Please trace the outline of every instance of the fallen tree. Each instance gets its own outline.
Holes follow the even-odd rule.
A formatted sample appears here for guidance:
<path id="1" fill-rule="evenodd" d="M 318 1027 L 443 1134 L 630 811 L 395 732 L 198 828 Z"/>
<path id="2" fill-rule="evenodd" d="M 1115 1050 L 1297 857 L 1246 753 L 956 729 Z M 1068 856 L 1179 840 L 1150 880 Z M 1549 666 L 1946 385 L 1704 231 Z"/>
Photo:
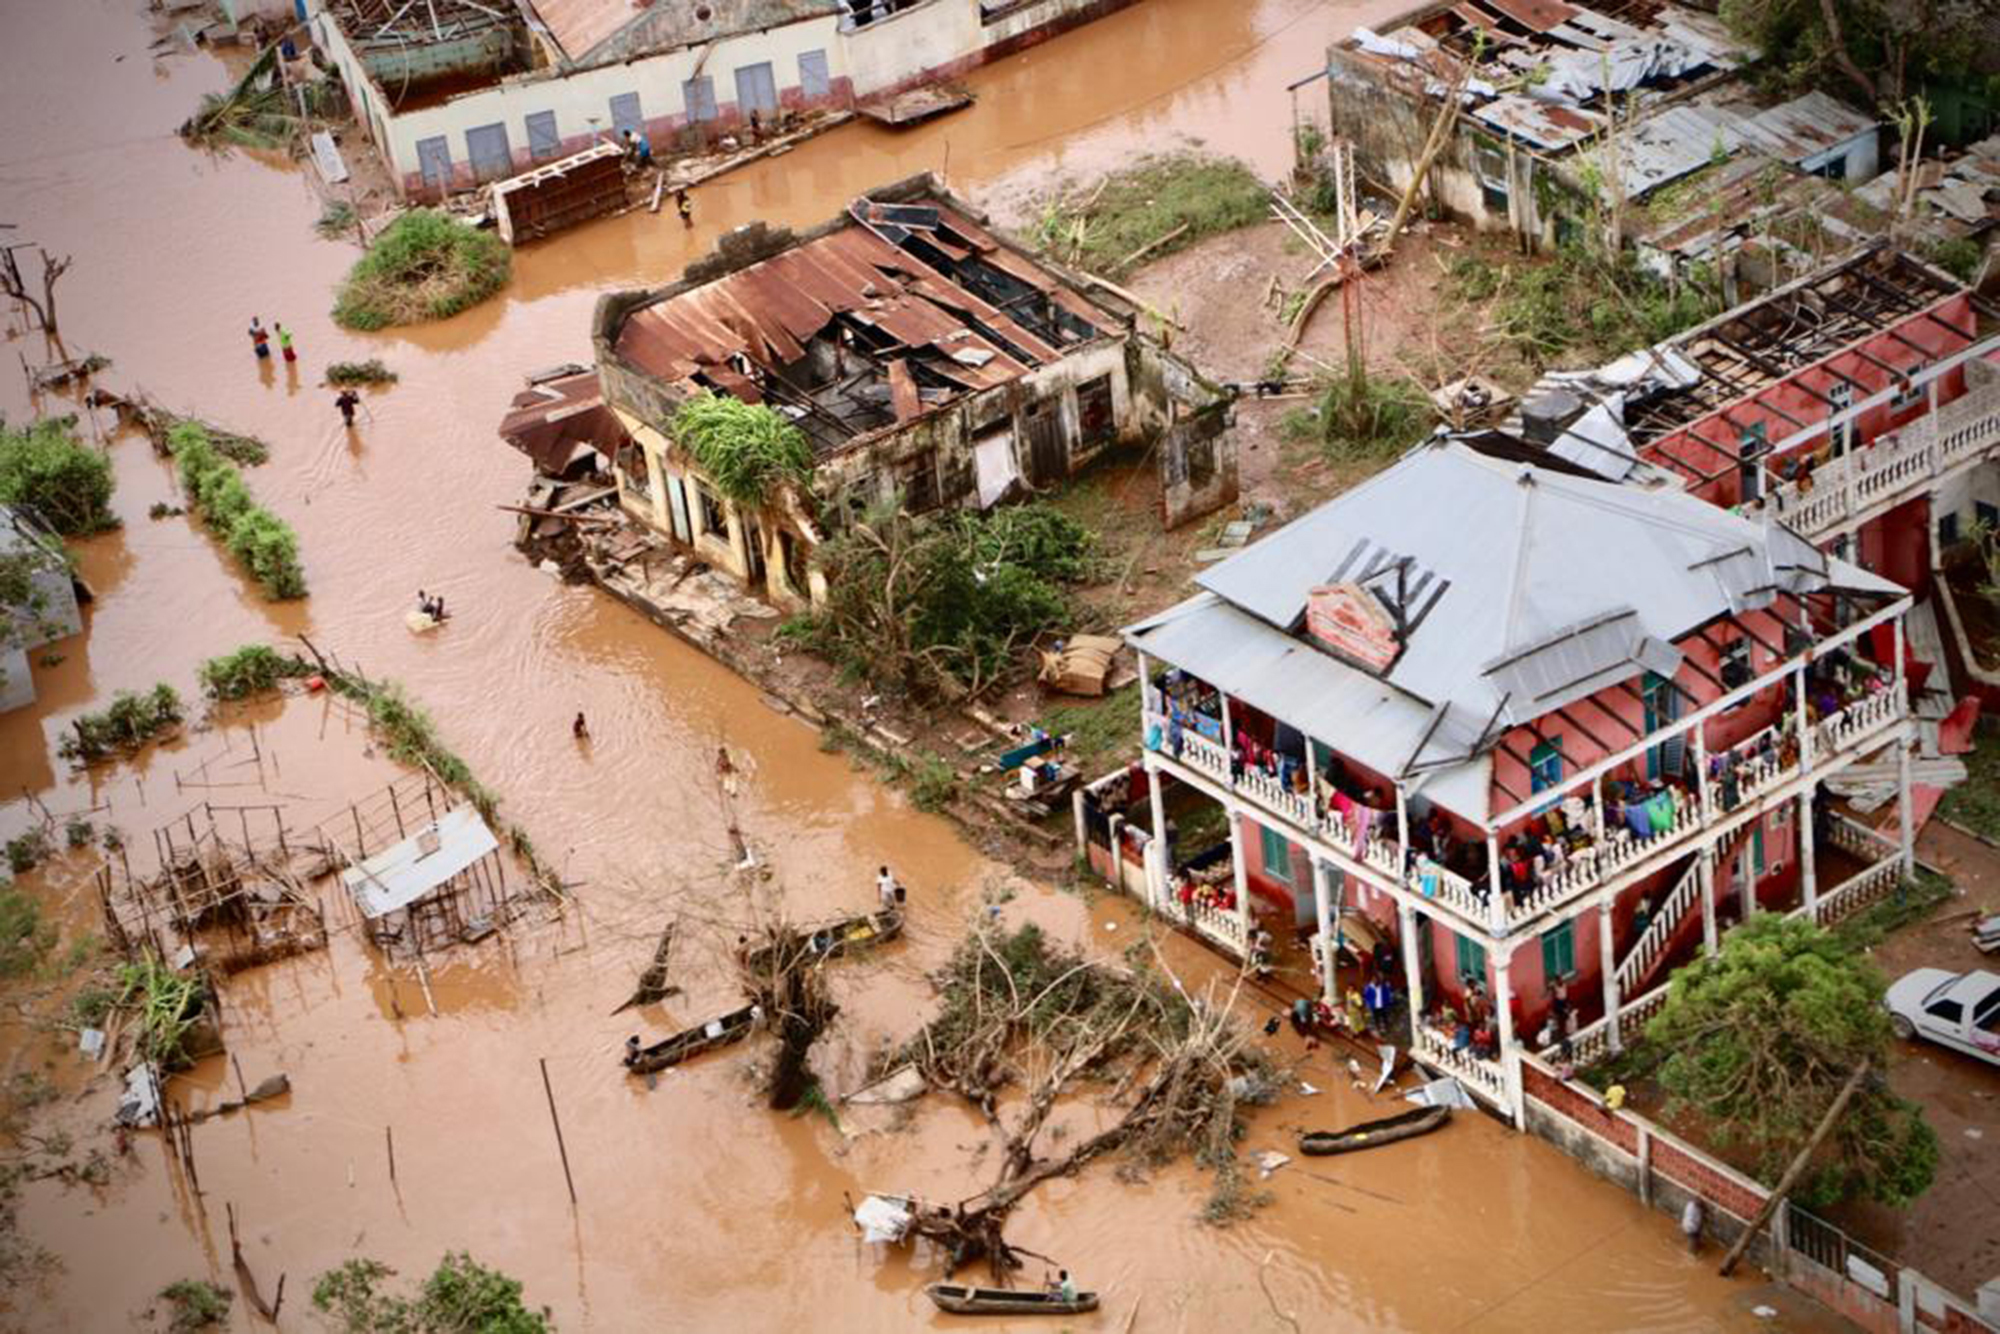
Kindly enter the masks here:
<path id="1" fill-rule="evenodd" d="M 805 1103 L 818 1084 L 809 1067 L 810 1049 L 838 1013 L 819 966 L 826 955 L 811 948 L 809 938 L 786 920 L 767 929 L 758 941 L 740 941 L 738 960 L 746 990 L 764 1012 L 766 1024 L 777 1040 L 777 1051 L 766 1081 L 767 1103 L 772 1109 L 790 1111 Z"/>
<path id="2" fill-rule="evenodd" d="M 910 1230 L 946 1248 L 950 1269 L 985 1258 L 997 1280 L 1022 1263 L 1003 1233 L 1011 1211 L 1042 1182 L 1075 1173 L 1097 1158 L 1121 1152 L 1136 1171 L 1191 1153 L 1217 1177 L 1206 1218 L 1223 1223 L 1250 1208 L 1236 1162 L 1241 1103 L 1267 1101 L 1273 1089 L 1270 1065 L 1233 1018 L 1235 992 L 1190 997 L 1178 982 L 1148 969 L 1132 973 L 1054 947 L 1032 923 L 1007 934 L 982 923 L 964 941 L 936 980 L 943 998 L 939 1012 L 892 1060 L 915 1065 L 931 1084 L 954 1091 L 980 1110 L 999 1140 L 998 1173 L 989 1187 L 955 1204 L 917 1207 Z M 1057 1152 L 1043 1148 L 1044 1131 L 1066 1092 L 1083 1079 L 1110 1086 L 1110 1100 L 1123 1110 L 1114 1124 Z M 997 1099 L 1010 1086 L 1021 1090 L 1016 1111 L 1004 1115 Z"/>

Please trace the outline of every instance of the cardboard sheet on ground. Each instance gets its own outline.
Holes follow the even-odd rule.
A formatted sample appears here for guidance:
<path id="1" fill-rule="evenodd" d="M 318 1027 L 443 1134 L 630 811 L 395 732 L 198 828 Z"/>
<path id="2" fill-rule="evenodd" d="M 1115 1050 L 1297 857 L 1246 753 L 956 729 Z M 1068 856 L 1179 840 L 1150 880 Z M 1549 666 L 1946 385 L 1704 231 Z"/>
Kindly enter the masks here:
<path id="1" fill-rule="evenodd" d="M 907 1201 L 888 1197 L 869 1195 L 854 1210 L 854 1220 L 861 1229 L 864 1240 L 870 1242 L 900 1242 L 906 1234 L 914 1216 Z"/>
<path id="2" fill-rule="evenodd" d="M 1405 1095 L 1405 1101 L 1422 1106 L 1444 1106 L 1472 1111 L 1476 1105 L 1455 1078 L 1443 1077 L 1425 1084 Z"/>

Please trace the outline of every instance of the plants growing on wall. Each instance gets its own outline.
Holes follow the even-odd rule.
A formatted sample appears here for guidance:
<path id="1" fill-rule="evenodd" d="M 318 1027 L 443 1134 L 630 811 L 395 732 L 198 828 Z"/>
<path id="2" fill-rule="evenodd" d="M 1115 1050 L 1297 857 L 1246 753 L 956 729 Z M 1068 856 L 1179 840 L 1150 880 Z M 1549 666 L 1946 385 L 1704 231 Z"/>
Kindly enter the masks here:
<path id="1" fill-rule="evenodd" d="M 783 482 L 804 483 L 811 475 L 813 460 L 811 447 L 802 430 L 767 405 L 745 403 L 737 399 L 704 393 L 682 402 L 672 422 L 674 438 L 724 497 L 743 508 L 762 508 Z"/>

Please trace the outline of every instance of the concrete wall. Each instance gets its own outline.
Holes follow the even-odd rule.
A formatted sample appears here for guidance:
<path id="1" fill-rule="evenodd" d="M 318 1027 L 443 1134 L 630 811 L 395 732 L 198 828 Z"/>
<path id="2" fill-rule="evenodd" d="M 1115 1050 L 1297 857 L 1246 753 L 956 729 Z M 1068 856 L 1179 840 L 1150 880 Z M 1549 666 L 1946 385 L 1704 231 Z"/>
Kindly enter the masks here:
<path id="1" fill-rule="evenodd" d="M 782 106 L 793 109 L 849 105 L 853 99 L 834 17 L 824 16 L 699 47 L 569 72 L 546 70 L 519 76 L 434 106 L 398 114 L 389 112 L 379 86 L 367 78 L 363 65 L 330 16 L 320 13 L 311 23 L 316 40 L 342 75 L 360 111 L 363 89 L 368 102 L 368 130 L 406 195 L 434 194 L 423 182 L 417 143 L 435 137 L 446 138 L 454 166 L 453 188 L 467 188 L 474 183 L 465 131 L 499 122 L 505 126 L 516 171 L 533 165 L 526 119 L 532 114 L 554 112 L 561 153 L 575 152 L 612 131 L 611 98 L 637 92 L 648 139 L 661 148 L 689 124 L 683 84 L 697 71 L 711 80 L 719 117 L 708 123 L 720 130 L 740 123 L 735 77 L 736 69 L 770 62 Z M 831 87 L 824 97 L 808 100 L 801 85 L 799 55 L 815 50 L 827 54 Z"/>
<path id="2" fill-rule="evenodd" d="M 394 115 L 335 22 L 322 12 L 311 23 L 315 38 L 347 82 L 361 121 L 407 195 L 427 195 L 417 150 L 418 141 L 442 136 L 450 147 L 454 166 L 453 189 L 474 184 L 464 132 L 496 123 L 505 124 L 516 170 L 532 166 L 525 120 L 531 114 L 554 112 L 563 152 L 573 152 L 592 142 L 591 116 L 601 131 L 611 130 L 610 98 L 638 92 L 647 135 L 658 148 L 689 125 L 682 84 L 697 71 L 712 79 L 720 129 L 741 121 L 734 75 L 738 68 L 769 62 L 783 107 L 850 106 L 857 97 L 885 94 L 964 72 L 1126 5 L 1134 0 L 1031 0 L 985 19 L 980 0 L 931 0 L 861 28 L 843 29 L 838 18 L 828 14 L 699 46 L 574 69 L 541 69 L 421 110 Z M 826 54 L 831 88 L 825 96 L 808 100 L 801 84 L 798 57 L 813 50 Z"/>

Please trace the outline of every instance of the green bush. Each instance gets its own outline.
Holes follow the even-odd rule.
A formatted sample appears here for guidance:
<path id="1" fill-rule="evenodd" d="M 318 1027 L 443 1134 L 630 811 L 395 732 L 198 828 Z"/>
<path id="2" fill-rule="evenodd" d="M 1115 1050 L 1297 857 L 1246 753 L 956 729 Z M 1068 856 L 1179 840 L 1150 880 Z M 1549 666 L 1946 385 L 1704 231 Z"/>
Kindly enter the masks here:
<path id="1" fill-rule="evenodd" d="M 1279 423 L 1286 436 L 1318 442 L 1328 457 L 1346 462 L 1391 460 L 1426 436 L 1435 418 L 1432 403 L 1420 386 L 1405 376 L 1364 374 L 1327 376 L 1320 380 L 1318 402 L 1310 412 L 1289 412 Z"/>
<path id="2" fill-rule="evenodd" d="M 183 714 L 181 700 L 172 686 L 162 683 L 143 695 L 127 691 L 117 691 L 109 708 L 76 718 L 60 740 L 57 753 L 68 759 L 90 764 L 117 751 L 131 752 L 181 721 Z"/>
<path id="3" fill-rule="evenodd" d="M 15 874 L 23 874 L 31 870 L 47 857 L 51 850 L 47 834 L 41 827 L 35 826 L 6 841 L 4 849 L 9 871 Z"/>
<path id="4" fill-rule="evenodd" d="M 81 536 L 116 528 L 119 522 L 108 506 L 115 482 L 108 456 L 83 444 L 74 434 L 74 417 L 39 421 L 22 430 L 0 426 L 0 503 L 24 508 L 63 536 Z"/>
<path id="5" fill-rule="evenodd" d="M 182 421 L 168 431 L 168 446 L 178 465 L 184 490 L 205 524 L 216 534 L 250 576 L 258 581 L 271 599 L 284 600 L 306 596 L 307 586 L 294 531 L 278 517 L 259 505 L 234 465 L 217 450 L 207 430 L 197 423 Z"/>
<path id="6" fill-rule="evenodd" d="M 474 229 L 437 210 L 415 209 L 401 216 L 378 236 L 338 289 L 333 318 L 347 329 L 370 330 L 452 316 L 498 292 L 510 278 L 510 249 L 492 233 Z"/>
<path id="7" fill-rule="evenodd" d="M 299 658 L 281 654 L 266 645 L 244 645 L 232 653 L 207 659 L 199 669 L 199 676 L 208 697 L 219 700 L 239 700 L 274 689 L 282 679 L 310 674 L 313 670 L 310 664 Z"/>
<path id="8" fill-rule="evenodd" d="M 531 1312 L 522 1304 L 522 1282 L 477 1263 L 465 1251 L 448 1253 L 412 1299 L 382 1291 L 383 1281 L 395 1275 L 391 1267 L 372 1259 L 355 1259 L 317 1277 L 312 1295 L 313 1307 L 331 1316 L 344 1334 L 543 1334 L 554 1327 L 546 1311 Z"/>
<path id="9" fill-rule="evenodd" d="M 183 1279 L 170 1285 L 159 1294 L 172 1308 L 170 1328 L 173 1334 L 186 1334 L 226 1323 L 233 1300 L 233 1292 L 203 1280 Z"/>
<path id="10" fill-rule="evenodd" d="M 749 404 L 733 398 L 703 393 L 684 401 L 677 410 L 672 424 L 674 437 L 721 494 L 738 505 L 753 509 L 763 506 L 776 486 L 786 481 L 802 483 L 809 479 L 813 464 L 812 450 L 803 432 L 779 413 L 762 404 Z"/>

